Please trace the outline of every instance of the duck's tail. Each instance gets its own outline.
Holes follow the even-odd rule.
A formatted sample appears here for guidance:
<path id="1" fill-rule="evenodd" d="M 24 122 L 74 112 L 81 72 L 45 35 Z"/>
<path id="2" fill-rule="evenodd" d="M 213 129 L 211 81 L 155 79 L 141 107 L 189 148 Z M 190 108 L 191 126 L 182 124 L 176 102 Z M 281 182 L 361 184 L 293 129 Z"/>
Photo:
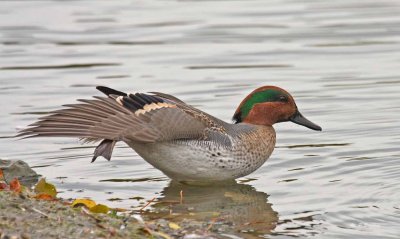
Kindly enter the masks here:
<path id="1" fill-rule="evenodd" d="M 94 152 L 94 155 L 91 162 L 93 163 L 97 158 L 97 157 L 102 156 L 108 160 L 111 160 L 113 149 L 117 141 L 114 140 L 104 139 L 96 148 Z"/>
<path id="2" fill-rule="evenodd" d="M 100 144 L 96 147 L 92 161 L 93 163 L 97 157 L 102 156 L 108 160 L 110 160 L 116 142 L 121 140 L 121 133 L 127 124 L 123 119 L 130 115 L 130 112 L 119 106 L 113 98 L 99 97 L 95 97 L 95 99 L 85 100 L 80 100 L 82 103 L 66 105 L 64 109 L 53 111 L 49 115 L 42 117 L 36 122 L 30 125 L 17 133 L 16 137 L 28 138 L 35 137 L 75 137 L 79 138 L 85 142 L 94 142 L 102 140 Z M 106 94 L 120 95 L 125 93 L 100 86 L 99 90 Z"/>

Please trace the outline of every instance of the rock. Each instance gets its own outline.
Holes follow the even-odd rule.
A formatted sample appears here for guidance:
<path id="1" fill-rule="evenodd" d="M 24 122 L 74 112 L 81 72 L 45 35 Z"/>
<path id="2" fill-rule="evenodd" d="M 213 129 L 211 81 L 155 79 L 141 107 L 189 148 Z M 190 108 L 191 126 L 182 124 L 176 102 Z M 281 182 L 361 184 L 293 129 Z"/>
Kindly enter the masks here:
<path id="1" fill-rule="evenodd" d="M 19 160 L 15 161 L 7 160 L 1 160 L 0 158 L 0 168 L 3 172 L 5 181 L 8 183 L 15 178 L 18 178 L 21 184 L 25 185 L 26 186 L 31 186 L 37 183 L 39 175 L 29 167 L 29 165 L 23 161 Z"/>

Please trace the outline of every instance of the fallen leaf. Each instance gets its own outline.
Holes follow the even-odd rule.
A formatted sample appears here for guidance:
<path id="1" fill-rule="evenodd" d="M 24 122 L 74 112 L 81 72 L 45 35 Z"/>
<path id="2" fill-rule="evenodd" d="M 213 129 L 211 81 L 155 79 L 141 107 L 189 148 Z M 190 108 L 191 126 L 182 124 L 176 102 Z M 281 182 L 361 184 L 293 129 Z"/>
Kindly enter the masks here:
<path id="1" fill-rule="evenodd" d="M 105 213 L 103 214 L 109 213 L 107 212 L 111 209 L 108 208 L 108 206 L 102 204 L 98 204 L 94 206 L 90 208 L 89 207 L 89 211 L 95 213 Z"/>
<path id="2" fill-rule="evenodd" d="M 35 187 L 34 191 L 38 194 L 42 193 L 47 194 L 53 197 L 54 198 L 56 197 L 57 193 L 56 189 L 54 185 L 46 182 L 44 178 L 42 178 L 37 184 Z"/>
<path id="3" fill-rule="evenodd" d="M 95 201 L 88 199 L 76 199 L 72 202 L 71 206 L 74 207 L 84 206 L 88 208 L 89 209 L 95 206 L 96 205 Z"/>
<path id="4" fill-rule="evenodd" d="M 4 176 L 3 171 L 4 170 L 0 169 L 0 181 L 4 181 Z"/>
<path id="5" fill-rule="evenodd" d="M 168 224 L 171 229 L 176 230 L 180 229 L 181 228 L 178 224 L 171 222 Z"/>
<path id="6" fill-rule="evenodd" d="M 35 199 L 43 200 L 47 200 L 50 201 L 54 200 L 54 197 L 48 194 L 42 193 L 40 193 L 34 196 Z"/>
<path id="7" fill-rule="evenodd" d="M 4 182 L 0 182 L 0 191 L 3 190 L 9 190 L 9 186 Z"/>
<path id="8" fill-rule="evenodd" d="M 20 193 L 21 191 L 21 185 L 18 179 L 16 178 L 15 178 L 10 182 L 9 186 L 10 184 L 10 190 L 15 192 Z"/>

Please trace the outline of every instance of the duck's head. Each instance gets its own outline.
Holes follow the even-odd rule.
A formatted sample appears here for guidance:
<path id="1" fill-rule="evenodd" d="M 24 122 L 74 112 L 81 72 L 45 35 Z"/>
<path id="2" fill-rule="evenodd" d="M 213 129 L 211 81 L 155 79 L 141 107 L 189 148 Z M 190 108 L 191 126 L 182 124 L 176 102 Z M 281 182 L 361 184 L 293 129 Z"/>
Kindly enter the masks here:
<path id="1" fill-rule="evenodd" d="M 321 131 L 321 127 L 308 120 L 300 113 L 292 96 L 286 91 L 278 87 L 272 86 L 265 86 L 258 88 L 249 94 L 241 103 L 234 114 L 233 119 L 236 123 L 241 123 L 241 122 L 258 125 L 272 126 L 273 124 L 281 122 L 291 121 L 295 123 L 311 129 Z"/>

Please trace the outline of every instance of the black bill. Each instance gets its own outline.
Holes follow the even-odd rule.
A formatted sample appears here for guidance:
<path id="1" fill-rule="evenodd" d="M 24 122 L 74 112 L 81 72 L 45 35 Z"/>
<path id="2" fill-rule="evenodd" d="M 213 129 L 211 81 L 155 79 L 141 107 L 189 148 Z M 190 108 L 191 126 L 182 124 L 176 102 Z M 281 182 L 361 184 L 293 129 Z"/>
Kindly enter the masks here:
<path id="1" fill-rule="evenodd" d="M 291 117 L 288 119 L 294 123 L 305 126 L 306 127 L 314 130 L 321 131 L 322 129 L 321 127 L 317 125 L 310 121 L 306 118 L 298 111 L 296 111 L 296 113 Z"/>

